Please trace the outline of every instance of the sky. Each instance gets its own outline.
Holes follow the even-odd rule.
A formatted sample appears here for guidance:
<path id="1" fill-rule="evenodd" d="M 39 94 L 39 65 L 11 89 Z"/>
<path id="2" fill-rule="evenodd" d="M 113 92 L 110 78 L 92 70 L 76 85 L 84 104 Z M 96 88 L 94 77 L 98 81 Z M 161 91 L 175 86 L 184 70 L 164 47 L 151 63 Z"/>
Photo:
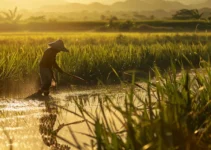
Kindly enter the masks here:
<path id="1" fill-rule="evenodd" d="M 67 0 L 65 1 L 74 2 L 88 3 L 95 2 L 100 2 L 105 4 L 109 4 L 119 1 L 125 1 L 123 0 Z M 171 1 L 178 1 L 185 4 L 190 4 L 202 2 L 207 1 L 205 0 L 168 0 Z"/>
<path id="2" fill-rule="evenodd" d="M 81 3 L 85 3 L 98 2 L 106 4 L 111 4 L 118 1 L 123 1 L 125 0 L 0 0 L 0 5 L 1 3 L 1 1 L 5 1 L 4 2 L 6 1 L 14 3 L 21 3 L 19 4 L 24 3 L 22 4 L 26 3 L 30 3 L 30 1 L 36 1 L 40 4 L 44 1 L 46 4 L 46 2 L 53 3 L 58 3 L 63 1 L 74 2 Z M 182 3 L 188 4 L 192 4 L 194 3 L 206 1 L 207 0 L 168 0 L 171 1 L 178 1 Z"/>

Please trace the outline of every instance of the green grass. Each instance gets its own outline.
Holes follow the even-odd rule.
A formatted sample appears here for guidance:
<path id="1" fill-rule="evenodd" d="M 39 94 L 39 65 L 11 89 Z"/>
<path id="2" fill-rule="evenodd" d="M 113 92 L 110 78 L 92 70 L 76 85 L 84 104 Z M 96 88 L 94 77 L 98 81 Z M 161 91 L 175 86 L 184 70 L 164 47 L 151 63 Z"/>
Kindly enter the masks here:
<path id="1" fill-rule="evenodd" d="M 166 149 L 171 150 L 181 149 L 182 150 L 206 150 L 211 149 L 210 134 L 211 136 L 210 100 L 211 94 L 211 74 L 210 63 L 203 61 L 200 69 L 193 69 L 191 73 L 183 69 L 179 77 L 174 66 L 162 76 L 156 67 L 154 70 L 156 75 L 153 80 L 149 78 L 150 79 L 144 83 L 148 86 L 145 87 L 134 82 L 136 77 L 134 75 L 131 84 L 131 90 L 127 92 L 124 101 L 116 103 L 112 97 L 104 95 L 104 99 L 99 99 L 99 108 L 101 113 L 93 117 L 86 109 L 86 106 L 75 100 L 75 102 L 79 110 L 79 114 L 84 120 L 88 120 L 87 125 L 90 129 L 94 128 L 90 134 L 86 134 L 92 141 L 90 147 L 100 150 L 112 150 L 127 149 L 134 150 L 141 149 L 146 150 L 151 149 L 162 150 Z M 74 147 L 79 147 L 83 150 L 83 146 L 76 142 Z M 140 96 L 140 91 L 146 93 L 146 97 Z"/>
<path id="2" fill-rule="evenodd" d="M 158 33 L 150 34 L 128 33 L 117 34 L 115 33 L 34 33 L 2 33 L 0 36 L 0 82 L 3 84 L 9 81 L 16 82 L 36 79 L 39 77 L 38 73 L 38 65 L 44 51 L 47 47 L 47 43 L 51 42 L 59 38 L 63 39 L 66 46 L 71 52 L 67 54 L 63 53 L 59 54 L 57 60 L 59 64 L 65 71 L 81 77 L 91 82 L 89 84 L 95 84 L 99 81 L 106 83 L 115 83 L 118 79 L 113 69 L 118 73 L 120 78 L 124 78 L 124 72 L 131 70 L 135 70 L 142 76 L 148 76 L 148 73 L 155 65 L 161 69 L 165 69 L 169 68 L 172 61 L 176 67 L 181 65 L 190 66 L 191 62 L 194 66 L 198 66 L 200 59 L 208 60 L 211 50 L 211 46 L 210 42 L 211 34 L 207 33 L 200 33 L 196 34 L 188 33 L 183 33 L 179 34 L 175 33 Z M 58 75 L 59 84 L 64 85 L 68 83 L 77 83 L 84 84 L 76 80 L 63 75 Z"/>

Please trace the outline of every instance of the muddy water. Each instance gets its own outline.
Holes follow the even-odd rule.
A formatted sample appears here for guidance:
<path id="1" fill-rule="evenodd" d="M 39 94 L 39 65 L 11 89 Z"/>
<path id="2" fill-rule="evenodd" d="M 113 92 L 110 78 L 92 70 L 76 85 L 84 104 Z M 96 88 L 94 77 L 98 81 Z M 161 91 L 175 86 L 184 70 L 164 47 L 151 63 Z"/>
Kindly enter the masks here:
<path id="1" fill-rule="evenodd" d="M 2 99 L 0 105 L 0 149 L 3 150 L 11 149 L 16 150 L 48 150 L 52 145 L 58 149 L 61 147 L 76 149 L 75 146 L 77 142 L 85 149 L 89 149 L 87 145 L 91 145 L 91 140 L 92 138 L 83 134 L 93 135 L 92 132 L 94 131 L 92 127 L 88 128 L 87 124 L 82 116 L 75 102 L 77 101 L 84 109 L 94 116 L 102 116 L 101 110 L 99 106 L 99 99 L 104 100 L 104 96 L 106 95 L 112 98 L 118 105 L 122 105 L 121 101 L 125 98 L 126 94 L 125 94 L 128 89 L 124 88 L 111 88 L 107 89 L 103 89 L 75 91 L 70 91 L 58 94 L 52 94 L 53 99 L 43 100 L 34 100 L 12 99 Z M 105 110 L 106 116 L 109 119 L 113 118 L 110 112 L 106 111 Z M 115 119 L 116 124 L 119 129 L 123 126 Z M 87 120 L 92 121 L 87 115 L 85 115 Z M 144 96 L 144 95 L 140 90 L 140 95 Z M 77 138 L 74 141 L 73 135 Z M 57 136 L 52 136 L 52 132 Z M 67 141 L 62 140 L 62 138 L 66 139 Z M 79 114 L 81 116 L 76 116 Z M 66 111 L 69 110 L 70 112 Z"/>

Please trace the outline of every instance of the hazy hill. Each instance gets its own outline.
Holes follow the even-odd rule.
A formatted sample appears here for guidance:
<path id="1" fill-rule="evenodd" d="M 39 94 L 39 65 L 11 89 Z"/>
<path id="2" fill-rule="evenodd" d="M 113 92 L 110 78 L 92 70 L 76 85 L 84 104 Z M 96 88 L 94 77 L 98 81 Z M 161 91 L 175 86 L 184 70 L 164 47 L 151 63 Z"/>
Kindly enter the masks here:
<path id="1" fill-rule="evenodd" d="M 162 9 L 166 11 L 172 10 L 176 10 L 184 8 L 188 7 L 187 6 L 182 4 L 178 2 L 174 2 L 162 0 L 147 0 L 143 1 L 139 0 L 128 0 L 124 2 L 118 2 L 113 4 L 110 8 L 111 10 L 116 11 L 124 11 L 122 10 L 129 11 L 149 11 L 160 10 Z"/>
<path id="2" fill-rule="evenodd" d="M 143 15 L 148 17 L 153 16 L 158 19 L 165 18 L 171 18 L 174 13 L 179 10 L 182 9 L 186 8 L 187 9 L 191 9 L 196 7 L 196 5 L 185 5 L 179 2 L 174 1 L 158 0 L 128 0 L 121 2 L 117 2 L 111 5 L 106 5 L 99 3 L 84 4 L 78 3 L 69 3 L 58 5 L 47 5 L 43 7 L 40 8 L 39 11 L 44 13 L 47 12 L 59 12 L 63 13 L 74 12 L 80 13 L 78 12 L 98 12 L 108 16 L 111 15 L 115 15 L 119 18 L 134 18 L 134 15 L 132 15 L 128 12 L 139 12 L 139 15 Z M 211 2 L 211 0 L 207 1 L 197 5 L 201 6 L 198 8 L 203 8 L 202 6 L 206 5 L 211 7 L 211 5 L 207 4 Z M 127 17 L 121 17 L 121 15 L 117 15 L 113 12 L 127 12 Z M 93 14 L 92 18 L 89 13 L 89 15 L 85 13 L 84 14 L 84 15 L 88 15 L 90 19 L 93 18 L 99 18 L 100 15 L 96 16 L 98 14 Z M 209 16 L 209 10 L 206 10 L 206 12 L 204 16 Z M 111 14 L 104 13 L 107 12 L 112 12 L 114 13 Z M 71 18 L 71 15 L 67 15 Z M 75 17 L 73 16 L 72 16 L 73 19 Z M 202 12 L 203 10 L 199 11 Z"/>
<path id="3" fill-rule="evenodd" d="M 67 3 L 64 5 L 47 5 L 40 8 L 39 11 L 50 12 L 78 12 L 87 10 L 88 11 L 102 11 L 109 10 L 109 6 L 108 5 L 104 5 L 99 3 L 83 4 L 79 3 Z"/>
<path id="4" fill-rule="evenodd" d="M 188 7 L 182 3 L 169 1 L 161 0 L 127 0 L 123 2 L 117 2 L 111 5 L 105 5 L 98 3 L 87 4 L 71 3 L 67 3 L 64 5 L 47 5 L 39 9 L 42 11 L 57 11 L 61 12 L 85 11 L 83 10 L 92 11 L 107 11 L 105 10 L 112 11 L 150 11 L 159 10 L 161 9 L 169 11 L 170 10 L 176 10 Z"/>
<path id="5" fill-rule="evenodd" d="M 126 0 L 121 2 L 117 2 L 111 5 L 106 5 L 99 3 L 84 4 L 78 3 L 69 3 L 65 0 L 53 0 L 49 1 L 41 0 L 30 0 L 26 1 L 12 0 L 0 0 L 0 9 L 6 9 L 10 8 L 11 9 L 16 6 L 20 8 L 29 9 L 33 8 L 35 10 L 42 11 L 47 12 L 45 11 L 52 12 L 56 12 L 54 11 L 63 12 L 84 11 L 84 10 L 91 11 L 99 11 L 99 12 L 108 10 L 109 11 L 151 11 L 160 10 L 162 9 L 166 11 L 177 10 L 185 8 L 199 8 L 210 7 L 211 9 L 211 0 L 207 0 L 206 2 L 202 2 L 196 5 L 197 4 L 190 5 L 186 5 L 177 1 L 157 0 Z"/>
<path id="6" fill-rule="evenodd" d="M 19 3 L 18 0 L 0 0 L 4 5 L 0 5 L 0 9 L 4 9 L 8 7 L 13 10 L 17 3 L 22 6 L 26 7 L 33 4 L 35 6 L 41 6 L 32 10 L 28 9 L 23 9 L 19 7 L 18 11 L 22 14 L 24 19 L 28 18 L 32 16 L 45 16 L 47 19 L 52 18 L 56 20 L 97 20 L 101 20 L 102 15 L 107 17 L 111 16 L 115 16 L 119 19 L 122 20 L 126 19 L 143 20 L 151 18 L 159 19 L 166 18 L 171 18 L 174 13 L 179 10 L 184 8 L 188 9 L 199 8 L 200 13 L 204 13 L 203 17 L 206 18 L 210 16 L 211 12 L 211 0 L 207 0 L 206 2 L 202 2 L 196 5 L 185 5 L 179 2 L 174 1 L 160 0 L 128 0 L 120 2 L 117 2 L 111 5 L 105 5 L 97 2 L 89 4 L 73 3 L 69 3 L 64 0 L 51 0 L 50 3 L 43 0 L 32 0 Z M 46 6 L 42 6 L 43 3 Z M 0 16 L 1 18 L 1 13 Z"/>
<path id="7" fill-rule="evenodd" d="M 167 11 L 172 10 L 177 10 L 181 9 L 189 7 L 188 6 L 183 4 L 179 2 L 173 1 L 157 0 L 148 0 L 147 2 L 153 6 L 149 8 L 152 10 L 155 9 L 155 10 L 158 9 L 169 10 Z"/>
<path id="8" fill-rule="evenodd" d="M 120 2 L 117 2 L 111 5 L 105 5 L 97 2 L 89 4 L 73 3 L 69 3 L 65 1 L 67 0 L 50 0 L 52 1 L 36 0 L 23 1 L 13 0 L 0 0 L 1 2 L 0 9 L 10 8 L 11 9 L 16 6 L 20 7 L 18 8 L 30 9 L 32 6 L 35 11 L 50 12 L 70 12 L 91 11 L 96 11 L 100 12 L 105 11 L 151 11 L 162 10 L 160 9 L 167 11 L 177 10 L 185 8 L 198 8 L 211 7 L 211 0 L 207 0 L 206 2 L 201 2 L 200 4 L 194 5 L 186 5 L 179 2 L 174 1 L 160 0 L 128 0 Z"/>
<path id="9" fill-rule="evenodd" d="M 149 10 L 154 6 L 145 1 L 135 0 L 128 0 L 124 2 L 117 2 L 110 6 L 110 10 L 115 11 L 142 11 Z"/>
<path id="10" fill-rule="evenodd" d="M 203 2 L 196 5 L 191 5 L 192 8 L 199 8 L 197 9 L 202 8 L 207 8 L 207 7 L 211 8 L 211 0 L 207 0 L 206 2 Z"/>

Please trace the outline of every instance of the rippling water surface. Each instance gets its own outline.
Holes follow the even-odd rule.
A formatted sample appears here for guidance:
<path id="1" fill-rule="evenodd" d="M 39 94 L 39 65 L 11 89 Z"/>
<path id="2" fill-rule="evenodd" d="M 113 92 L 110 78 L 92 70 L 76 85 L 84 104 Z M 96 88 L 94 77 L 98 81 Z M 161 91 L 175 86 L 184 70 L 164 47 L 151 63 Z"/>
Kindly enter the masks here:
<path id="1" fill-rule="evenodd" d="M 15 150 L 46 150 L 53 146 L 56 150 L 62 147 L 67 149 L 71 146 L 71 149 L 77 149 L 70 143 L 74 144 L 76 142 L 73 138 L 72 132 L 76 137 L 77 141 L 85 148 L 83 149 L 89 149 L 88 146 L 91 145 L 91 137 L 86 135 L 93 135 L 92 132 L 94 131 L 92 127 L 88 128 L 87 123 L 81 115 L 81 114 L 75 102 L 76 102 L 91 114 L 94 116 L 98 115 L 98 116 L 102 115 L 100 110 L 99 103 L 99 99 L 104 101 L 104 97 L 107 96 L 113 99 L 117 103 L 121 106 L 121 101 L 125 99 L 127 89 L 123 88 L 110 88 L 110 90 L 106 89 L 86 90 L 75 91 L 65 92 L 58 94 L 52 94 L 52 98 L 48 99 L 36 100 L 28 99 L 30 100 L 18 99 L 2 99 L 0 103 L 0 149 L 6 150 L 11 148 Z M 106 115 L 109 119 L 112 117 L 110 113 L 105 110 Z M 91 121 L 86 114 L 87 121 Z M 116 125 L 118 126 L 118 121 L 116 121 Z M 68 140 L 65 143 L 64 139 Z"/>

